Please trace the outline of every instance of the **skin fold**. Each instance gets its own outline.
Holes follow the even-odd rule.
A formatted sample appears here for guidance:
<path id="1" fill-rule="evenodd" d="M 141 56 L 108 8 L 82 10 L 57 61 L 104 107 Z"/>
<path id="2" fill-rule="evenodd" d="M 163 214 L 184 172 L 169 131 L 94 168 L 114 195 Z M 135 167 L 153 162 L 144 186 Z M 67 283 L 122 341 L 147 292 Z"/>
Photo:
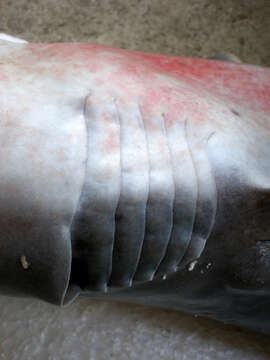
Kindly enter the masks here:
<path id="1" fill-rule="evenodd" d="M 110 48 L 95 44 L 32 44 L 4 36 L 0 37 L 0 261 L 0 293 L 17 296 L 36 297 L 55 304 L 67 304 L 79 295 L 94 298 L 114 299 L 169 308 L 205 316 L 270 334 L 270 115 L 270 69 L 237 63 L 149 54 Z"/>

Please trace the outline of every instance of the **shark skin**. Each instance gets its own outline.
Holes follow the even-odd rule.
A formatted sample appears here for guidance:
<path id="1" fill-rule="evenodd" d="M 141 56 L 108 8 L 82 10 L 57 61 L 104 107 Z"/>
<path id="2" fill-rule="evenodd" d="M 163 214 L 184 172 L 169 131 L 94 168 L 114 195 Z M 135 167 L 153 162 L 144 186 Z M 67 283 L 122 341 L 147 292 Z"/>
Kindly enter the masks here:
<path id="1" fill-rule="evenodd" d="M 89 43 L 67 43 L 49 44 L 29 43 L 0 33 L 0 294 L 33 297 L 58 305 L 68 304 L 78 296 L 100 299 L 111 299 L 174 309 L 214 319 L 270 334 L 270 69 L 239 63 L 142 53 Z"/>

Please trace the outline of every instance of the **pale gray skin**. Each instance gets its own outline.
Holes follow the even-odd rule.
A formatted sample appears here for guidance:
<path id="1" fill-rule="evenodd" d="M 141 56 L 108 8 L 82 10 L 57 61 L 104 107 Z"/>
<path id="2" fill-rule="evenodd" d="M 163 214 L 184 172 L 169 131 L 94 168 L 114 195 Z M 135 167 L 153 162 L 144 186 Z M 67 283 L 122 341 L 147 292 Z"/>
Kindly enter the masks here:
<path id="1" fill-rule="evenodd" d="M 0 293 L 21 296 L 33 296 L 57 304 L 67 303 L 79 295 L 128 301 L 181 310 L 270 333 L 270 171 L 270 121 L 266 112 L 247 106 L 243 107 L 212 97 L 201 89 L 159 74 L 156 80 L 150 79 L 153 86 L 173 86 L 175 99 L 193 101 L 207 119 L 202 123 L 192 107 L 178 107 L 182 118 L 171 121 L 170 109 L 162 102 L 150 110 L 141 105 L 147 95 L 135 81 L 131 88 L 132 96 L 120 87 L 107 81 L 115 66 L 105 59 L 112 54 L 102 51 L 104 66 L 100 78 L 106 83 L 96 88 L 95 78 L 75 54 L 70 68 L 55 56 L 51 60 L 38 49 L 39 60 L 23 43 L 10 45 L 10 39 L 4 38 L 0 44 L 0 75 L 5 74 L 0 84 L 0 155 L 1 165 L 0 188 Z M 123 84 L 130 81 L 128 74 L 123 73 Z"/>

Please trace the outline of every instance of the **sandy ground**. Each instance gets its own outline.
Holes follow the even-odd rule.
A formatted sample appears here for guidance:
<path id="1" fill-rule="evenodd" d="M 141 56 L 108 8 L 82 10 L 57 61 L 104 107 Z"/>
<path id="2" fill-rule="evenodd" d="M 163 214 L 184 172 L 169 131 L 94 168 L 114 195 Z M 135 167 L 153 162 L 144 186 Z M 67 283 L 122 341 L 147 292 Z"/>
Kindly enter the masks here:
<path id="1" fill-rule="evenodd" d="M 192 56 L 209 56 L 226 52 L 230 52 L 242 58 L 244 62 L 270 66 L 270 0 L 46 0 L 0 0 L 0 32 L 6 32 L 23 37 L 30 41 L 84 41 L 97 42 L 118 47 L 168 54 Z"/>
<path id="2" fill-rule="evenodd" d="M 244 62 L 270 66 L 270 0 L 100 0 L 0 0 L 0 32 L 4 32 L 33 41 L 92 41 L 119 47 L 167 54 L 205 57 L 217 54 L 230 52 L 240 57 Z M 137 306 L 81 299 L 66 309 L 61 309 L 36 301 L 0 297 L 0 360 L 48 359 L 55 360 L 89 359 L 93 360 L 112 359 L 166 359 L 193 360 L 228 359 L 270 359 L 270 342 L 268 337 L 251 333 L 206 319 L 197 318 L 174 312 Z"/>

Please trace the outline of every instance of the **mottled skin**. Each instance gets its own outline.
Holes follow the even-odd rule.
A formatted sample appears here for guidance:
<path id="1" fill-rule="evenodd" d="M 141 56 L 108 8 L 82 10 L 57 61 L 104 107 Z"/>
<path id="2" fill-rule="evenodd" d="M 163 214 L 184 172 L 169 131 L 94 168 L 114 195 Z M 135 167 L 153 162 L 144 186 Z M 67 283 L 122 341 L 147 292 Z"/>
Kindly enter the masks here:
<path id="1" fill-rule="evenodd" d="M 40 44 L 12 43 L 4 38 L 0 43 L 0 238 L 0 292 L 8 294 L 37 297 L 56 304 L 67 303 L 78 295 L 135 302 L 181 310 L 270 333 L 270 159 L 270 71 L 264 68 L 232 63 L 147 54 L 109 48 L 95 44 Z"/>

